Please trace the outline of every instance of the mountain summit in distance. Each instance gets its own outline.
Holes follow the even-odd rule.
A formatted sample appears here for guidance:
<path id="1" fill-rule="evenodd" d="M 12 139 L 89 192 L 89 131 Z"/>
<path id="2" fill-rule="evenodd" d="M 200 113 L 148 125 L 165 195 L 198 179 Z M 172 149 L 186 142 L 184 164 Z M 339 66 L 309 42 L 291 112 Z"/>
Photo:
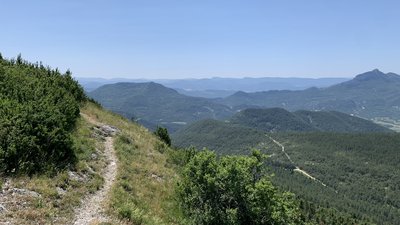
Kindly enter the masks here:
<path id="1" fill-rule="evenodd" d="M 185 95 L 197 97 L 206 97 L 211 98 L 226 97 L 238 91 L 253 92 L 258 91 L 281 90 L 301 90 L 312 87 L 327 87 L 349 80 L 348 78 L 300 78 L 290 77 L 286 78 L 276 77 L 261 77 L 229 78 L 223 78 L 219 77 L 196 79 L 126 79 L 118 78 L 110 79 L 77 77 L 77 79 L 87 92 L 90 92 L 106 84 L 125 83 L 142 83 L 155 82 L 164 85 L 165 87 L 172 88 Z"/>
<path id="2" fill-rule="evenodd" d="M 400 75 L 393 73 L 384 73 L 378 69 L 374 69 L 374 70 L 357 75 L 354 79 L 336 85 L 339 85 L 337 86 L 358 87 L 365 87 L 386 88 L 391 87 L 400 83 Z"/>
<path id="3" fill-rule="evenodd" d="M 384 80 L 389 81 L 393 80 L 400 81 L 400 76 L 394 73 L 384 73 L 378 69 L 374 69 L 374 70 L 361 74 L 357 75 L 354 79 L 354 80 L 361 81 L 380 80 Z"/>
<path id="4" fill-rule="evenodd" d="M 374 70 L 356 76 L 351 80 L 325 88 L 313 88 L 297 91 L 271 91 L 250 93 L 238 92 L 219 101 L 221 103 L 229 106 L 237 110 L 253 107 L 261 107 L 265 108 L 280 107 L 290 111 L 301 110 L 323 110 L 328 111 L 333 110 L 355 115 L 366 118 L 371 119 L 379 117 L 388 117 L 394 119 L 400 119 L 400 76 L 394 73 L 384 73 L 378 70 Z"/>

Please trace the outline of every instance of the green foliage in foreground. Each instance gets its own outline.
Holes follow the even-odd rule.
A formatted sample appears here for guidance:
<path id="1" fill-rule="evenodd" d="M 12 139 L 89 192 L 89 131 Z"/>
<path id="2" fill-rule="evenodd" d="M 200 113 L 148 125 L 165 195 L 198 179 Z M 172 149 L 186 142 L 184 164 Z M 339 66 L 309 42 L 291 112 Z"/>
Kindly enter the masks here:
<path id="1" fill-rule="evenodd" d="M 52 168 L 64 166 L 75 159 L 70 134 L 75 125 L 75 121 L 79 115 L 79 104 L 85 97 L 83 90 L 75 80 L 73 80 L 69 71 L 64 74 L 39 64 L 28 63 L 19 56 L 16 60 L 10 60 L 0 59 L 0 171 L 8 173 L 13 171 L 31 173 L 41 171 L 46 171 Z"/>
<path id="2" fill-rule="evenodd" d="M 298 224 L 300 220 L 299 206 L 296 203 L 292 194 L 288 193 L 280 193 L 272 184 L 268 177 L 262 172 L 263 156 L 257 151 L 253 152 L 253 156 L 226 156 L 218 159 L 216 153 L 206 150 L 196 154 L 188 163 L 185 167 L 183 171 L 182 179 L 178 186 L 178 191 L 180 203 L 185 212 L 192 220 L 193 224 L 221 225 L 230 224 L 252 224 L 256 225 L 269 224 Z"/>

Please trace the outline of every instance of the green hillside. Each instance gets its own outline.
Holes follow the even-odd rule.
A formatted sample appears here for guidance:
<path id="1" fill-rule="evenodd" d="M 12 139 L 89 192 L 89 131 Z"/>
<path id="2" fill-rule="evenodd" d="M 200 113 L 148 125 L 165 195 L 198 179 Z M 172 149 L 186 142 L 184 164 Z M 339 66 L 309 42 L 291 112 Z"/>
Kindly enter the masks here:
<path id="1" fill-rule="evenodd" d="M 174 90 L 152 82 L 148 83 L 121 83 L 105 85 L 89 93 L 89 95 L 105 107 L 130 119 L 133 118 L 139 122 L 151 128 L 159 125 L 167 127 L 170 131 L 174 131 L 188 123 L 207 118 L 221 119 L 230 116 L 232 113 L 230 109 L 223 105 L 211 102 L 205 98 L 191 97 L 180 94 Z"/>
<path id="2" fill-rule="evenodd" d="M 294 112 L 293 113 L 281 108 L 272 108 L 268 109 L 246 109 L 234 115 L 230 120 L 231 123 L 271 132 L 283 132 L 287 131 L 306 132 L 314 131 L 345 132 L 392 132 L 387 128 L 383 127 L 372 122 L 355 116 L 351 116 L 343 113 L 332 111 L 310 111 L 302 110 Z"/>
<path id="3" fill-rule="evenodd" d="M 234 115 L 230 120 L 231 123 L 240 125 L 245 126 L 251 127 L 265 131 L 277 132 L 278 131 L 312 131 L 317 129 L 309 124 L 300 117 L 284 109 L 280 108 L 271 108 L 269 109 L 246 109 Z"/>
<path id="4" fill-rule="evenodd" d="M 392 132 L 391 130 L 375 123 L 369 120 L 363 119 L 356 116 L 352 116 L 347 114 L 335 111 L 312 111 L 300 110 L 293 113 L 301 118 L 309 124 L 317 129 L 317 130 L 333 132 L 353 132 L 355 133 L 360 132 L 364 133 L 373 132 Z"/>
<path id="5" fill-rule="evenodd" d="M 252 107 L 281 107 L 291 111 L 303 109 L 304 110 L 320 110 L 329 111 L 333 110 L 356 115 L 362 117 L 371 119 L 377 117 L 389 117 L 395 119 L 400 119 L 400 76 L 393 73 L 384 73 L 378 70 L 374 70 L 357 76 L 353 79 L 342 83 L 325 88 L 311 88 L 299 91 L 273 91 L 250 93 L 240 92 L 218 101 L 218 102 L 238 109 L 242 109 Z"/>

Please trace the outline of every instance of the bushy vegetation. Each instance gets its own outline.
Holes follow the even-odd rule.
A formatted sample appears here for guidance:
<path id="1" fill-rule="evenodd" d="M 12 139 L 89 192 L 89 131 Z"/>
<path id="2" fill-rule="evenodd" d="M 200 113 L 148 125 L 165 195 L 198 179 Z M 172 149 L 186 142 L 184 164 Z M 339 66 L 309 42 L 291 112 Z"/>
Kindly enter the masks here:
<path id="1" fill-rule="evenodd" d="M 0 223 L 23 224 L 70 224 L 75 214 L 76 207 L 80 205 L 83 197 L 89 193 L 94 193 L 103 185 L 104 181 L 101 172 L 106 165 L 106 161 L 99 151 L 103 151 L 104 146 L 101 139 L 95 138 L 92 134 L 92 125 L 80 117 L 77 121 L 76 127 L 72 132 L 73 147 L 78 161 L 74 166 L 70 168 L 76 176 L 74 177 L 70 175 L 71 171 L 65 170 L 59 171 L 55 174 L 35 174 L 31 176 L 21 175 L 14 177 L 7 177 L 10 186 L 6 187 L 2 191 L 2 205 L 8 210 L 0 213 Z M 42 197 L 36 198 L 29 196 L 12 195 L 12 199 L 7 189 L 15 188 L 13 187 L 37 192 Z M 3 182 L 4 177 L 0 178 Z M 8 200 L 4 201 L 5 196 Z"/>
<path id="2" fill-rule="evenodd" d="M 157 127 L 156 131 L 153 133 L 163 141 L 163 142 L 169 146 L 171 146 L 171 141 L 167 128 L 161 127 Z"/>
<path id="3" fill-rule="evenodd" d="M 74 161 L 75 157 L 70 134 L 75 125 L 75 121 L 79 115 L 79 104 L 85 97 L 83 90 L 80 86 L 71 76 L 69 71 L 63 74 L 56 69 L 51 69 L 39 63 L 28 63 L 19 56 L 15 59 L 8 60 L 0 58 L 0 171 L 8 173 L 13 172 L 17 173 L 22 172 L 32 173 L 40 171 L 46 171 L 52 168 L 62 167 Z"/>
<path id="4" fill-rule="evenodd" d="M 179 198 L 184 211 L 192 221 L 193 224 L 216 225 L 234 224 L 243 225 L 252 224 L 256 225 L 269 224 L 298 224 L 300 216 L 299 209 L 293 195 L 289 193 L 280 193 L 272 184 L 268 177 L 263 172 L 263 164 L 264 156 L 258 151 L 254 151 L 252 156 L 226 156 L 218 159 L 216 153 L 206 150 L 204 150 L 193 156 L 185 167 L 183 172 L 182 179 L 178 187 Z"/>

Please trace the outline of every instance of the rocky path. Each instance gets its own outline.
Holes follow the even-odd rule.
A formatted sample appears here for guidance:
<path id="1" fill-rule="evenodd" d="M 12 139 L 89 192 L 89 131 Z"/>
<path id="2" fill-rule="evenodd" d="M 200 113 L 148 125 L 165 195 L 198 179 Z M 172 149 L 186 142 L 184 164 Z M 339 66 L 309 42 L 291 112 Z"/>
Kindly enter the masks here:
<path id="1" fill-rule="evenodd" d="M 110 126 L 99 123 L 94 119 L 82 113 L 81 116 L 91 123 L 95 125 L 94 131 L 98 134 L 105 138 L 104 145 L 104 155 L 108 163 L 103 172 L 103 176 L 105 181 L 104 186 L 99 190 L 93 194 L 88 196 L 83 200 L 80 208 L 76 210 L 76 216 L 73 225 L 86 225 L 98 223 L 105 222 L 109 221 L 109 218 L 105 215 L 104 210 L 104 204 L 108 194 L 116 178 L 117 172 L 117 158 L 115 154 L 113 143 L 113 137 L 118 131 L 118 129 Z"/>

